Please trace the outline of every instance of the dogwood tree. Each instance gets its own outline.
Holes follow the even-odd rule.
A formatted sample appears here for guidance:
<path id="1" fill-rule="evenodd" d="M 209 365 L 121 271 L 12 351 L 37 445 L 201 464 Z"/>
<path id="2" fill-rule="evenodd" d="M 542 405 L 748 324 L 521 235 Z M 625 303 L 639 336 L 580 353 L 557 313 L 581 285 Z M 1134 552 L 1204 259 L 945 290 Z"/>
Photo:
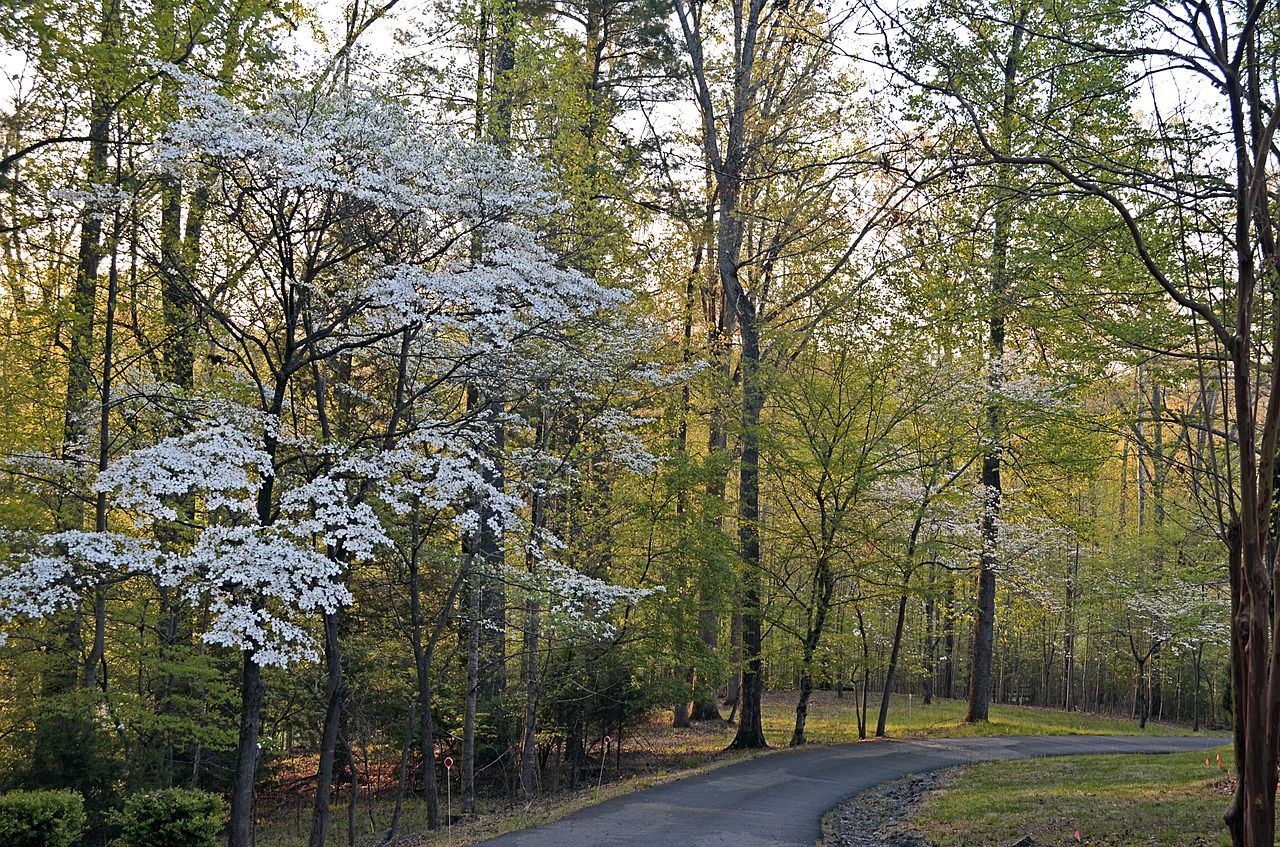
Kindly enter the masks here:
<path id="1" fill-rule="evenodd" d="M 231 847 L 250 844 L 254 776 L 261 734 L 262 668 L 316 656 L 315 617 L 335 629 L 337 611 L 351 599 L 344 574 L 389 545 L 385 516 L 405 515 L 409 502 L 451 508 L 459 533 L 474 525 L 477 501 L 513 527 L 521 504 L 488 485 L 481 467 L 485 427 L 471 426 L 446 398 L 465 384 L 509 380 L 534 371 L 539 348 L 554 348 L 562 328 L 598 314 L 618 312 L 628 298 L 554 262 L 532 229 L 555 205 L 535 169 L 515 165 L 492 149 L 442 135 L 401 104 L 372 92 L 266 91 L 251 109 L 172 71 L 183 82 L 182 119 L 171 125 L 153 160 L 157 172 L 207 180 L 210 206 L 203 219 L 210 250 L 198 273 L 184 281 L 184 294 L 201 318 L 209 374 L 176 410 L 168 401 L 169 437 L 129 446 L 98 478 L 96 485 L 134 525 L 138 534 L 65 533 L 31 542 L 0 578 L 0 620 L 41 616 L 69 603 L 112 570 L 148 575 L 209 611 L 204 641 L 241 652 L 240 725 L 231 809 Z M 156 520 L 191 523 L 188 544 L 161 543 L 147 535 Z M 564 567 L 553 569 L 569 594 L 607 590 Z M 343 685 L 331 678 L 330 724 L 340 718 Z M 324 639 L 330 676 L 342 670 L 335 639 Z"/>

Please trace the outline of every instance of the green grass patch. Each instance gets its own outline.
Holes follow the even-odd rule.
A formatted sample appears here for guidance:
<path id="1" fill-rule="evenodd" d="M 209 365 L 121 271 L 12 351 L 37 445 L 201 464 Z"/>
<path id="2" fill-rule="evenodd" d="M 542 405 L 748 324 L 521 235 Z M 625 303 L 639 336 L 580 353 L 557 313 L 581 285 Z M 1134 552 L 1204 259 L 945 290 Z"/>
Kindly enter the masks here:
<path id="1" fill-rule="evenodd" d="M 1042 708 L 992 705 L 989 723 L 970 725 L 963 722 L 967 707 L 964 700 L 937 700 L 926 706 L 918 698 L 892 695 L 886 723 L 886 732 L 891 737 L 959 737 L 1013 735 L 1075 735 L 1079 734 L 1164 736 L 1193 735 L 1188 728 L 1153 722 L 1140 731 L 1135 720 L 1100 716 Z M 851 693 L 840 699 L 832 692 L 818 692 L 813 695 L 806 726 L 806 737 L 810 742 L 829 743 L 857 740 L 856 705 Z M 763 715 L 765 734 L 771 744 L 785 746 L 789 741 L 794 727 L 796 695 L 771 692 L 765 696 Z M 868 706 L 868 735 L 874 735 L 879 706 L 878 694 Z"/>
<path id="2" fill-rule="evenodd" d="M 1036 845 L 1176 845 L 1180 847 L 1224 847 L 1230 843 L 1221 817 L 1230 799 L 1231 750 L 1229 746 L 1205 753 L 1158 755 L 1092 755 L 987 763 L 957 772 L 947 780 L 947 787 L 927 797 L 908 826 L 938 847 L 1005 847 L 1029 836 Z"/>

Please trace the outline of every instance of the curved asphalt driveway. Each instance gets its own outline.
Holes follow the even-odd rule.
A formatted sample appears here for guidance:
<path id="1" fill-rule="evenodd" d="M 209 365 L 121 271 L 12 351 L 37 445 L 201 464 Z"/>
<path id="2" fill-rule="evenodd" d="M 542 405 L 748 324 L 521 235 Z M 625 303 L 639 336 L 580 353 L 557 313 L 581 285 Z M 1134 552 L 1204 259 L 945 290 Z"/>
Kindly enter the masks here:
<path id="1" fill-rule="evenodd" d="M 944 767 L 980 761 L 1095 753 L 1164 753 L 1203 750 L 1230 742 L 1224 737 L 1040 736 L 888 741 L 805 748 L 762 757 L 609 800 L 542 827 L 515 832 L 484 843 L 493 847 L 568 847 L 610 845 L 633 847 L 780 847 L 812 847 L 821 836 L 820 817 L 843 800 L 887 780 Z"/>

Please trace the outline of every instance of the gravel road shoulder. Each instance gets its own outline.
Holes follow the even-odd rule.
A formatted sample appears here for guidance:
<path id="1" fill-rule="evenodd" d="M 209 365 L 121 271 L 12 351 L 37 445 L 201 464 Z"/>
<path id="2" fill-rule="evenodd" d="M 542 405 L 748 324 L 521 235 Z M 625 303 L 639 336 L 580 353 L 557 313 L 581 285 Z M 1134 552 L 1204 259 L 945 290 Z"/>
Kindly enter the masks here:
<path id="1" fill-rule="evenodd" d="M 929 847 L 928 842 L 916 833 L 904 831 L 903 824 L 921 803 L 927 794 L 941 786 L 956 769 L 951 769 L 911 775 L 882 784 L 852 797 L 828 813 L 823 820 L 824 847 Z"/>

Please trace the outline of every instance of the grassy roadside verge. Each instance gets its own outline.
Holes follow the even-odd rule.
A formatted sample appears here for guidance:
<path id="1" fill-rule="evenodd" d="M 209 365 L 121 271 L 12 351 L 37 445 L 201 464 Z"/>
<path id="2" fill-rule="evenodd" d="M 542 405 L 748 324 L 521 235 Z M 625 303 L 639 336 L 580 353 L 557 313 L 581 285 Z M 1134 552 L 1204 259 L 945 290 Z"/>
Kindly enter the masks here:
<path id="1" fill-rule="evenodd" d="M 942 789 L 928 796 L 906 826 L 936 847 L 1006 847 L 1025 838 L 1042 847 L 1053 845 L 1176 845 L 1180 847 L 1219 847 L 1230 843 L 1221 819 L 1230 797 L 1231 747 L 1227 746 L 1208 753 L 1158 755 L 1078 756 L 981 764 L 949 775 Z"/>
<path id="2" fill-rule="evenodd" d="M 1043 708 L 1002 705 L 991 705 L 989 723 L 969 726 L 963 722 L 967 706 L 964 700 L 936 700 L 926 707 L 917 699 L 895 694 L 891 699 L 886 728 L 889 737 L 959 737 L 1013 735 L 1070 735 L 1077 734 L 1167 736 L 1194 735 L 1187 727 L 1152 722 L 1143 730 L 1138 730 L 1137 721 Z M 805 736 L 812 742 L 826 743 L 857 740 L 857 721 L 852 697 L 840 698 L 829 692 L 821 692 L 809 710 Z M 795 696 L 784 693 L 766 694 L 763 723 L 766 735 L 773 744 L 784 745 L 789 741 L 794 723 Z M 878 696 L 869 707 L 868 734 L 874 733 L 879 704 Z"/>

